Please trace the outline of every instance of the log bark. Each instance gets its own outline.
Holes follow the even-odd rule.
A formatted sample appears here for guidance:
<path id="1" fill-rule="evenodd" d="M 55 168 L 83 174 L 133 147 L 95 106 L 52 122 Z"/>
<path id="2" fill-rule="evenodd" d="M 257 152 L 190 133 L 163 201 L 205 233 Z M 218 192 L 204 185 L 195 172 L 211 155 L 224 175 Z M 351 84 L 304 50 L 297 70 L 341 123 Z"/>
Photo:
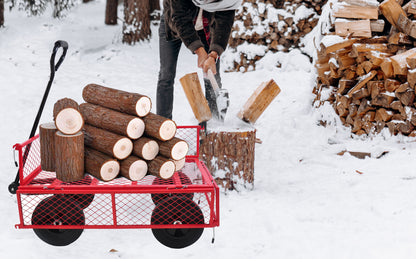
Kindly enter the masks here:
<path id="1" fill-rule="evenodd" d="M 121 160 L 127 158 L 131 153 L 133 149 L 133 144 L 131 140 L 126 137 L 86 124 L 84 126 L 85 144 L 90 147 Z"/>
<path id="2" fill-rule="evenodd" d="M 85 168 L 86 172 L 103 181 L 110 181 L 114 179 L 118 175 L 120 170 L 120 166 L 119 162 L 115 159 L 103 153 L 88 147 L 85 150 Z"/>
<path id="3" fill-rule="evenodd" d="M 158 143 L 154 140 L 146 137 L 142 137 L 133 142 L 133 153 L 137 156 L 146 160 L 151 160 L 155 158 L 158 155 L 159 151 L 159 147 Z"/>
<path id="4" fill-rule="evenodd" d="M 126 159 L 121 161 L 120 164 L 120 174 L 125 177 L 132 181 L 139 181 L 144 178 L 148 170 L 148 167 L 146 162 L 137 157 L 133 156 L 130 156 Z"/>
<path id="5" fill-rule="evenodd" d="M 159 146 L 159 153 L 164 156 L 168 158 L 172 158 L 174 160 L 179 160 L 183 159 L 187 155 L 189 148 L 188 143 L 185 141 L 181 139 L 175 137 L 168 141 L 157 141 Z"/>
<path id="6" fill-rule="evenodd" d="M 155 176 L 156 176 L 163 179 L 170 179 L 173 175 L 175 171 L 175 165 L 173 161 L 165 157 L 161 156 L 158 156 L 153 159 L 154 160 L 148 161 L 148 172 Z"/>
<path id="7" fill-rule="evenodd" d="M 143 117 L 143 120 L 146 126 L 145 127 L 145 135 L 150 136 L 154 138 L 159 140 L 166 141 L 171 139 L 175 136 L 177 127 L 176 128 L 176 123 L 172 120 L 159 115 L 153 113 L 149 113 L 147 116 Z"/>
<path id="8" fill-rule="evenodd" d="M 58 130 L 65 134 L 75 134 L 79 132 L 82 128 L 84 124 L 84 120 L 79 110 L 79 107 L 77 102 L 69 98 L 64 98 L 57 101 L 54 105 L 53 112 L 53 116 L 55 124 Z"/>
<path id="9" fill-rule="evenodd" d="M 110 131 L 114 133 L 129 137 L 131 139 L 137 139 L 143 135 L 145 127 L 144 121 L 137 117 L 130 115 L 118 112 L 114 110 L 88 103 L 84 103 L 80 105 L 80 111 L 84 118 L 86 123 L 90 125 Z"/>
<path id="10" fill-rule="evenodd" d="M 243 107 L 237 115 L 241 120 L 254 124 L 260 116 L 271 103 L 274 99 L 281 91 L 278 85 L 272 80 L 262 83 L 253 93 L 246 102 Z"/>
<path id="11" fill-rule="evenodd" d="M 44 123 L 39 126 L 40 151 L 41 163 L 41 169 L 44 171 L 54 171 L 56 170 L 55 165 L 55 134 L 57 130 L 57 129 L 54 123 Z"/>
<path id="12" fill-rule="evenodd" d="M 254 185 L 254 162 L 255 154 L 256 132 L 254 129 L 247 127 L 247 128 L 234 131 L 214 131 L 210 132 L 201 138 L 200 155 L 200 159 L 205 162 L 209 170 L 213 175 L 215 180 L 223 190 L 233 190 L 252 189 Z"/>
<path id="13" fill-rule="evenodd" d="M 208 103 L 203 93 L 197 73 L 193 73 L 187 74 L 181 78 L 180 77 L 180 82 L 184 90 L 186 96 L 193 112 L 195 117 L 199 123 L 207 121 L 211 119 L 212 115 L 208 105 Z"/>
<path id="14" fill-rule="evenodd" d="M 106 0 L 105 19 L 105 24 L 110 25 L 116 25 L 117 23 L 117 18 L 118 4 L 118 0 Z"/>
<path id="15" fill-rule="evenodd" d="M 95 84 L 90 84 L 85 86 L 82 94 L 83 98 L 86 102 L 98 105 L 125 113 L 141 117 L 146 116 L 150 112 L 152 105 L 150 98 L 144 95 L 136 93 L 132 93 L 111 88 Z"/>
<path id="16" fill-rule="evenodd" d="M 56 178 L 64 182 L 70 182 L 82 180 L 84 177 L 84 136 L 82 132 L 72 135 L 66 135 L 58 131 L 57 131 L 55 135 L 55 156 Z"/>

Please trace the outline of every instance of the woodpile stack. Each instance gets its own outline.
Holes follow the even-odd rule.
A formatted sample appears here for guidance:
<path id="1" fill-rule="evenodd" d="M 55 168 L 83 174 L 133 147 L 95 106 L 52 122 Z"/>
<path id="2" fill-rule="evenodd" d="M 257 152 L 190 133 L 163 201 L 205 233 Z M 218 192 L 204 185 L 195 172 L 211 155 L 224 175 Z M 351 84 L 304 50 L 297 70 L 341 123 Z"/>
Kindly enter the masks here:
<path id="1" fill-rule="evenodd" d="M 278 51 L 282 51 L 287 52 L 292 49 L 300 47 L 302 38 L 314 28 L 318 21 L 321 8 L 326 1 L 311 0 L 307 1 L 298 0 L 290 1 L 266 0 L 243 0 L 242 7 L 237 11 L 232 33 L 229 43 L 229 52 L 233 53 L 233 64 L 228 66 L 230 71 L 239 71 L 243 72 L 255 70 L 256 66 L 256 62 L 263 58 L 266 53 L 270 52 L 274 53 Z M 250 44 L 250 48 L 246 47 Z"/>
<path id="2" fill-rule="evenodd" d="M 387 127 L 392 135 L 401 134 L 415 136 L 416 117 L 415 96 L 416 74 L 416 50 L 415 46 L 416 21 L 414 16 L 416 12 L 416 1 L 412 0 L 401 6 L 403 1 L 387 0 L 379 4 L 377 1 L 345 0 L 333 7 L 332 14 L 335 18 L 335 35 L 328 35 L 323 38 L 317 57 L 316 64 L 318 79 L 318 84 L 314 90 L 318 106 L 329 101 L 345 126 L 351 127 L 352 132 L 358 135 L 379 133 Z M 330 94 L 324 97 L 321 92 L 330 90 Z"/>
<path id="3" fill-rule="evenodd" d="M 174 173 L 183 167 L 185 157 L 188 152 L 188 144 L 183 140 L 175 137 L 176 131 L 176 123 L 171 120 L 150 112 L 152 104 L 149 97 L 135 93 L 126 92 L 94 84 L 90 84 L 84 87 L 82 95 L 86 102 L 78 106 L 75 101 L 65 98 L 56 103 L 54 109 L 55 124 L 41 124 L 40 131 L 42 171 L 56 171 L 58 180 L 69 182 L 80 180 L 84 177 L 84 173 L 88 173 L 103 181 L 110 181 L 119 176 L 123 176 L 133 181 L 138 181 L 146 175 L 151 174 L 163 179 L 169 179 Z M 64 170 L 59 168 L 71 168 L 77 165 L 77 175 L 72 177 L 74 170 Z M 70 132 L 65 135 L 63 131 Z"/>

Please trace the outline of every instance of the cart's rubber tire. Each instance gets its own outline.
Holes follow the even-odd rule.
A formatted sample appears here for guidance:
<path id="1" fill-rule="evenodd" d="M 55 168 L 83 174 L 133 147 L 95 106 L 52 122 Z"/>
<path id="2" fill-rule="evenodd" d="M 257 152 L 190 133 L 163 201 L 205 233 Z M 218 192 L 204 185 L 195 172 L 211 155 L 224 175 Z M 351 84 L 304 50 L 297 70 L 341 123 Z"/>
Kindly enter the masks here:
<path id="1" fill-rule="evenodd" d="M 66 194 L 65 196 L 69 197 L 76 201 L 83 210 L 87 208 L 93 201 L 95 196 L 93 195 L 95 194 Z M 64 183 L 62 184 L 75 185 L 90 185 L 92 181 L 92 179 L 90 176 L 86 175 L 82 180 L 76 181 L 69 183 Z"/>
<path id="2" fill-rule="evenodd" d="M 192 200 L 194 196 L 194 193 L 152 193 L 151 196 L 152 200 L 156 206 L 160 201 L 162 201 L 170 197 L 175 196 L 184 197 L 189 199 Z M 162 179 L 157 177 L 153 180 L 152 185 L 166 185 L 173 184 L 173 180 L 172 178 L 168 179 Z M 177 172 L 180 179 L 182 185 L 192 185 L 192 181 L 190 179 L 185 173 L 181 172 Z"/>
<path id="3" fill-rule="evenodd" d="M 70 198 L 62 195 L 53 195 L 41 201 L 35 209 L 32 215 L 32 225 L 78 225 L 85 225 L 85 217 L 83 211 L 80 207 L 77 202 Z M 65 246 L 70 244 L 78 239 L 82 233 L 84 229 L 39 229 L 33 228 L 34 232 L 40 239 L 49 244 L 55 246 Z"/>
<path id="4" fill-rule="evenodd" d="M 169 197 L 158 204 L 153 211 L 151 218 L 151 225 L 180 224 L 204 224 L 204 216 L 201 210 L 197 204 L 191 200 L 184 197 L 172 196 L 174 197 Z M 152 230 L 153 234 L 158 241 L 164 245 L 171 248 L 183 248 L 191 245 L 199 239 L 203 232 L 204 228 L 166 228 L 162 229 L 154 228 Z"/>

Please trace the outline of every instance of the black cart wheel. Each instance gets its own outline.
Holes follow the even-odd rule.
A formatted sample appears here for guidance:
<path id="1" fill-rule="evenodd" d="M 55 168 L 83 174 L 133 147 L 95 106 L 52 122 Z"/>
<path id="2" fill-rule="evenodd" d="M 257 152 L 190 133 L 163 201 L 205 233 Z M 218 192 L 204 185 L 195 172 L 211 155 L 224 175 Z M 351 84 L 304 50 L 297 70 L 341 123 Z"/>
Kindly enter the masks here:
<path id="1" fill-rule="evenodd" d="M 187 198 L 191 200 L 193 199 L 194 195 L 194 193 L 152 193 L 151 196 L 152 200 L 156 206 L 160 201 L 173 196 L 178 196 Z M 168 179 L 162 179 L 157 177 L 153 180 L 152 185 L 162 185 L 173 184 L 173 180 L 172 178 Z M 182 172 L 178 172 L 178 175 L 182 185 L 192 185 L 192 181 L 190 179 L 186 174 Z"/>
<path id="2" fill-rule="evenodd" d="M 191 200 L 184 197 L 173 196 L 162 201 L 154 208 L 151 218 L 151 224 L 204 224 L 204 217 L 202 212 L 198 205 Z M 183 248 L 191 245 L 199 239 L 203 232 L 204 228 L 165 228 L 163 229 L 152 229 L 153 234 L 158 241 L 164 245 L 171 248 Z"/>
<path id="3" fill-rule="evenodd" d="M 77 202 L 70 198 L 62 195 L 54 195 L 43 200 L 38 204 L 33 213 L 32 218 L 32 225 L 85 225 L 85 217 L 83 212 Z M 38 237 L 45 242 L 51 245 L 58 246 L 65 246 L 70 244 L 78 239 L 82 233 L 84 229 L 38 229 L 34 228 L 33 230 Z"/>
<path id="4" fill-rule="evenodd" d="M 95 194 L 66 194 L 65 196 L 69 197 L 76 201 L 78 203 L 82 210 L 86 209 L 93 201 L 95 196 L 93 195 Z M 82 180 L 76 181 L 69 183 L 63 183 L 61 184 L 80 185 L 90 185 L 92 181 L 92 179 L 90 176 L 86 175 Z"/>

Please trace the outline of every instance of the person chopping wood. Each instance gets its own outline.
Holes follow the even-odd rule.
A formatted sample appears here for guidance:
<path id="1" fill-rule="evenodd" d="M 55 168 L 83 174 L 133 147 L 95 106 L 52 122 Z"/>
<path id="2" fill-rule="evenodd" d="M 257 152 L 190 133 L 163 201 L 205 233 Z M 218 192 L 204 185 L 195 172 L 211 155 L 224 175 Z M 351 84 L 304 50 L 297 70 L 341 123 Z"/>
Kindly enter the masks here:
<path id="1" fill-rule="evenodd" d="M 215 76 L 220 88 L 221 82 L 219 71 L 219 56 L 223 53 L 227 46 L 234 20 L 235 14 L 235 10 L 239 8 L 242 0 L 163 0 L 163 12 L 160 23 L 159 32 L 160 68 L 157 89 L 157 96 L 156 100 L 157 114 L 172 119 L 174 83 L 178 56 L 182 43 L 193 53 L 197 55 L 197 66 L 207 73 L 210 69 Z M 210 110 L 214 116 L 218 116 L 218 111 L 215 99 L 215 93 L 209 80 L 204 77 L 205 90 L 205 94 Z"/>

